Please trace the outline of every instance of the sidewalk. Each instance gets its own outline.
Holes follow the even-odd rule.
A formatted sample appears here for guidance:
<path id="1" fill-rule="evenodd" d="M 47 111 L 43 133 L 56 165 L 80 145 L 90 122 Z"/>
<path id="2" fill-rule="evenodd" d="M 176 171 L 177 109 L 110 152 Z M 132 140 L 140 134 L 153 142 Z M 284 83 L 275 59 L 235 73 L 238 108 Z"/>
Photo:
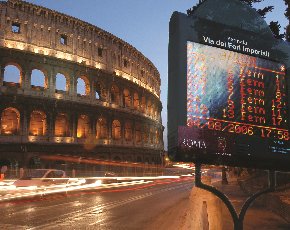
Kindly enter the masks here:
<path id="1" fill-rule="evenodd" d="M 244 221 L 244 230 L 289 230 L 290 228 L 290 223 L 280 217 L 260 206 L 254 202 L 248 209 L 245 216 Z M 226 195 L 233 205 L 238 215 L 242 207 L 245 202 L 249 197 L 239 188 L 236 177 L 231 177 L 233 178 L 228 178 L 228 185 L 222 185 L 220 181 L 213 182 L 212 185 L 221 191 Z M 234 229 L 233 222 L 231 215 L 226 206 L 223 203 L 222 207 L 223 225 L 223 230 L 229 230 Z M 186 221 L 180 229 L 185 230 L 190 230 L 190 216 L 188 215 Z"/>

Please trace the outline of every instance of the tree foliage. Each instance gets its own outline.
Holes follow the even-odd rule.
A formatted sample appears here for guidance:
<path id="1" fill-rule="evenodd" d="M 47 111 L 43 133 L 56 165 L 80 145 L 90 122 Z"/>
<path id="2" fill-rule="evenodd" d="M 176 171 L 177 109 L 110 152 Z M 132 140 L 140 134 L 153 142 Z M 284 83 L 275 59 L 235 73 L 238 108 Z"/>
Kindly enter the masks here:
<path id="1" fill-rule="evenodd" d="M 286 41 L 290 42 L 290 0 L 284 0 L 285 4 L 287 7 L 285 11 L 286 11 L 284 14 L 289 21 L 289 24 L 286 28 Z"/>

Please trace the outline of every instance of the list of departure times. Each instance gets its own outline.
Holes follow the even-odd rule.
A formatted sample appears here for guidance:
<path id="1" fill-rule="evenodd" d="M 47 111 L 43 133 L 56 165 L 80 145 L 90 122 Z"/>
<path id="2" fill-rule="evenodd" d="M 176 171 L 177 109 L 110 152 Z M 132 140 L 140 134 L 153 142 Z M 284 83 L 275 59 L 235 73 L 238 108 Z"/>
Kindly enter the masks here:
<path id="1" fill-rule="evenodd" d="M 285 64 L 275 62 L 227 50 L 188 41 L 187 44 L 187 126 L 202 129 L 207 129 L 249 135 L 257 135 L 263 137 L 277 138 L 283 140 L 289 140 L 288 119 L 289 119 L 288 110 L 287 81 L 285 72 L 286 68 Z"/>

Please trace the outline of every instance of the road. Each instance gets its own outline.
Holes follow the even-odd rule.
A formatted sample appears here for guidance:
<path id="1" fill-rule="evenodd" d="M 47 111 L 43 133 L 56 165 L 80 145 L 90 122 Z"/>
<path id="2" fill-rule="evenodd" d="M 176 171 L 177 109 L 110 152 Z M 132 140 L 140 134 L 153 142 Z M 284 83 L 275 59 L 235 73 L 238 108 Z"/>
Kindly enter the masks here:
<path id="1" fill-rule="evenodd" d="M 0 204 L 0 214 L 1 216 L 0 229 L 100 229 L 104 230 L 111 229 L 128 229 L 132 230 L 137 229 L 157 229 L 155 225 L 166 225 L 163 213 L 167 213 L 168 220 L 168 225 L 172 227 L 172 218 L 177 218 L 176 224 L 180 226 L 180 218 L 186 220 L 186 216 L 182 216 L 185 212 L 179 212 L 176 207 L 184 208 L 188 209 L 188 197 L 192 188 L 194 183 L 193 179 L 180 180 L 180 179 L 165 180 L 152 182 L 145 185 L 137 185 L 121 188 L 72 192 L 65 194 L 58 194 L 32 198 L 25 200 L 12 201 Z"/>

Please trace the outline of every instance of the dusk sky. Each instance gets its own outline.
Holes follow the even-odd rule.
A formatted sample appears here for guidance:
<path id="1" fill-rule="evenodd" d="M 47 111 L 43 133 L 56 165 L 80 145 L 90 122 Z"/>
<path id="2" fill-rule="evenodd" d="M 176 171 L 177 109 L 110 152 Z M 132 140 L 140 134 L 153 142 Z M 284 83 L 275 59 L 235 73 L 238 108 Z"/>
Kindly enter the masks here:
<path id="1" fill-rule="evenodd" d="M 161 100 L 163 105 L 162 116 L 162 122 L 165 127 L 164 134 L 164 141 L 166 151 L 167 149 L 167 97 L 168 41 L 168 30 L 170 17 L 174 11 L 178 11 L 184 13 L 190 8 L 197 4 L 199 0 L 137 0 L 47 0 L 30 0 L 29 2 L 69 15 L 94 25 L 118 37 L 133 46 L 142 53 L 155 65 L 159 72 L 161 77 Z M 264 0 L 263 2 L 255 4 L 254 7 L 258 9 L 273 5 L 275 7 L 274 10 L 266 15 L 266 22 L 277 21 L 281 24 L 281 33 L 285 32 L 283 28 L 287 26 L 288 22 L 284 15 L 286 7 L 283 0 Z"/>

